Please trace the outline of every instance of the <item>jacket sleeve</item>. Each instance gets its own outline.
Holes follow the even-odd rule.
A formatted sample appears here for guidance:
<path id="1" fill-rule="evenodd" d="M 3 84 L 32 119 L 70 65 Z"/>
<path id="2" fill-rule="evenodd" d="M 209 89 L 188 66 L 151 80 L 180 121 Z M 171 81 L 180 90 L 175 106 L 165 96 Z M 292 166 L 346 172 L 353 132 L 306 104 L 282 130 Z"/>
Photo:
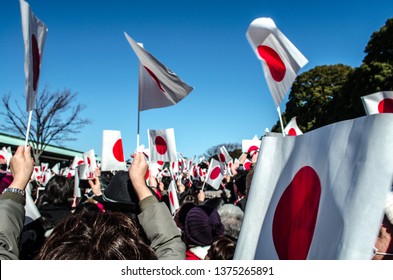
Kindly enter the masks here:
<path id="1" fill-rule="evenodd" d="M 181 238 L 181 234 L 180 230 L 176 225 L 171 215 L 167 206 L 163 203 L 159 203 L 157 199 L 153 196 L 149 196 L 140 202 L 139 206 L 142 212 L 138 215 L 138 219 L 145 232 L 147 237 L 151 242 L 151 246 L 155 252 L 159 260 L 185 260 L 185 254 L 186 248 L 184 243 Z"/>
<path id="2" fill-rule="evenodd" d="M 0 196 L 0 260 L 17 260 L 19 257 L 19 245 L 20 235 L 23 228 L 23 224 L 25 215 L 25 199 L 18 194 L 12 193 L 5 193 Z"/>

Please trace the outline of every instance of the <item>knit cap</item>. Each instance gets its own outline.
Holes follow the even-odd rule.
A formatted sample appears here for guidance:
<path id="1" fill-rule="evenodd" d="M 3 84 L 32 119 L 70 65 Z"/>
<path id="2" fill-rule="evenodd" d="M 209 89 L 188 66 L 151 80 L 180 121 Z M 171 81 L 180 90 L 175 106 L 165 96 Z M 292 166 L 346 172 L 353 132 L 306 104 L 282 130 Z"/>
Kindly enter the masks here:
<path id="1" fill-rule="evenodd" d="M 192 245 L 204 246 L 212 244 L 213 240 L 224 233 L 224 227 L 222 223 L 219 215 L 216 209 L 210 206 L 206 205 L 199 205 L 194 207 L 188 212 L 184 228 L 185 230 L 185 235 L 189 244 Z"/>

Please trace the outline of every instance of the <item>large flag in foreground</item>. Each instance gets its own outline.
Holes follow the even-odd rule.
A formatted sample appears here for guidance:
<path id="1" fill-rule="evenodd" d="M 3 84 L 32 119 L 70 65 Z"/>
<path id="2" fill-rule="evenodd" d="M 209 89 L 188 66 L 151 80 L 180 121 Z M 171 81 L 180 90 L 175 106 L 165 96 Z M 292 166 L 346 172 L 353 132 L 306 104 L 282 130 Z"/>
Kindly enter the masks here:
<path id="1" fill-rule="evenodd" d="M 20 6 L 22 22 L 22 28 L 25 51 L 25 62 L 24 64 L 26 80 L 26 112 L 33 110 L 37 93 L 40 70 L 46 36 L 48 30 L 45 24 L 36 17 L 32 12 L 29 4 L 25 0 L 20 0 Z"/>
<path id="2" fill-rule="evenodd" d="M 378 92 L 365 96 L 361 97 L 363 104 L 365 110 L 367 115 L 385 113 L 393 113 L 393 91 L 380 91 L 382 92 Z"/>
<path id="3" fill-rule="evenodd" d="M 262 61 L 263 68 L 265 77 L 276 107 L 279 107 L 285 95 L 292 85 L 296 77 L 297 73 L 308 61 L 301 53 L 277 27 L 271 18 L 256 18 L 250 25 L 247 31 L 246 36 L 258 59 Z"/>
<path id="4" fill-rule="evenodd" d="M 184 82 L 174 73 L 161 63 L 141 46 L 137 43 L 126 33 L 125 34 L 126 38 L 132 47 L 140 62 L 139 75 L 139 111 L 170 106 L 178 103 L 190 93 L 194 89 Z"/>
<path id="5" fill-rule="evenodd" d="M 393 166 L 393 130 L 387 128 L 393 127 L 393 114 L 379 114 L 333 124 L 304 134 L 300 137 L 264 137 L 249 193 L 244 219 L 235 254 L 235 259 L 370 259 L 382 218 L 387 194 L 392 184 Z"/>

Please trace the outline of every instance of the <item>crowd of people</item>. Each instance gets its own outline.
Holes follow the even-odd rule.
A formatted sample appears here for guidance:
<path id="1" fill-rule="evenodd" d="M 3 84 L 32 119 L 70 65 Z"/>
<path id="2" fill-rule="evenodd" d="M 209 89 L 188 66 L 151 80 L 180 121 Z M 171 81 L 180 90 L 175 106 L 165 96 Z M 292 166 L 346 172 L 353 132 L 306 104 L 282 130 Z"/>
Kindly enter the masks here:
<path id="1" fill-rule="evenodd" d="M 120 171 L 104 176 L 97 167 L 94 177 L 88 179 L 88 187 L 83 189 L 80 197 L 75 198 L 74 179 L 55 174 L 47 183 L 37 200 L 34 191 L 39 187 L 39 183 L 32 179 L 34 164 L 31 154 L 31 147 L 19 146 L 9 163 L 9 172 L 2 171 L 1 176 L 0 212 L 0 259 L 75 260 L 102 260 L 109 259 L 132 260 L 232 260 L 234 255 L 246 207 L 247 198 L 257 158 L 257 153 L 250 154 L 244 153 L 223 179 L 219 190 L 215 190 L 192 177 L 182 176 L 175 178 L 168 176 L 159 178 L 150 174 L 148 179 L 149 162 L 143 153 L 135 153 L 127 171 Z M 387 201 L 387 210 L 375 246 L 374 259 L 393 259 L 393 243 L 392 239 L 393 225 L 393 197 L 391 193 Z M 33 198 L 40 217 L 26 224 L 26 203 Z M 168 190 L 171 180 L 176 181 L 178 206 L 174 212 L 170 211 L 173 198 Z M 251 167 L 246 169 L 241 165 L 248 158 L 252 163 Z M 6 162 L 0 158 L 0 165 Z"/>

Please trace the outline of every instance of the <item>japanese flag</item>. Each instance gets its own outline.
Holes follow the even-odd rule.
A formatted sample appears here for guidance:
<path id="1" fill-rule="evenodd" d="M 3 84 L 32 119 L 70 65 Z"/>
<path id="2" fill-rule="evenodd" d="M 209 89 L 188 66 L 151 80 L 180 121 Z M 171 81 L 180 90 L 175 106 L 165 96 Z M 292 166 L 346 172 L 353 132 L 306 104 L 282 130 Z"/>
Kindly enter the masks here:
<path id="1" fill-rule="evenodd" d="M 277 27 L 271 18 L 256 18 L 250 25 L 247 31 L 246 36 L 257 57 L 262 63 L 265 77 L 276 107 L 279 107 L 287 92 L 293 84 L 299 70 L 309 62 L 300 52 Z"/>
<path id="2" fill-rule="evenodd" d="M 83 159 L 85 164 L 87 164 L 88 170 L 88 178 L 93 178 L 95 174 L 95 170 L 97 166 L 97 164 L 95 156 L 94 149 L 92 149 L 84 153 L 83 154 Z"/>
<path id="3" fill-rule="evenodd" d="M 365 110 L 367 115 L 385 113 L 393 113 L 393 91 L 380 91 L 382 92 L 378 92 L 365 96 L 361 97 L 363 104 Z"/>
<path id="4" fill-rule="evenodd" d="M 218 161 L 213 158 L 212 158 L 210 162 L 205 183 L 206 183 L 213 187 L 214 189 L 218 190 L 221 184 L 224 177 L 224 172 L 222 164 Z"/>
<path id="5" fill-rule="evenodd" d="M 71 169 L 74 170 L 76 169 L 76 167 L 82 164 L 84 164 L 84 162 L 83 158 L 78 156 L 74 156 L 74 158 L 72 164 L 70 166 Z"/>
<path id="6" fill-rule="evenodd" d="M 121 135 L 120 131 L 114 130 L 104 130 L 103 133 L 101 163 L 101 171 L 124 170 L 126 169 L 126 165 L 124 157 L 123 147 Z"/>
<path id="7" fill-rule="evenodd" d="M 170 205 L 170 210 L 172 215 L 174 215 L 174 214 L 179 207 L 179 203 L 177 193 L 177 189 L 176 185 L 175 180 L 171 180 L 171 182 L 168 188 L 168 193 Z"/>
<path id="8" fill-rule="evenodd" d="M 10 163 L 11 157 L 12 159 L 12 154 L 9 146 L 8 148 L 3 147 L 0 151 L 0 159 L 5 160 L 7 167 L 7 169 Z"/>
<path id="9" fill-rule="evenodd" d="M 59 175 L 60 173 L 60 163 L 56 163 L 51 169 L 52 173 L 52 175 Z"/>
<path id="10" fill-rule="evenodd" d="M 378 234 L 384 211 L 385 199 L 392 184 L 393 172 L 393 130 L 386 128 L 393 127 L 393 114 L 379 114 L 336 123 L 309 132 L 301 137 L 264 137 L 257 164 L 254 171 L 241 232 L 238 241 L 234 259 L 295 259 L 299 260 L 312 259 L 371 259 L 373 246 Z"/>
<path id="11" fill-rule="evenodd" d="M 217 155 L 220 162 L 227 164 L 228 163 L 232 160 L 232 158 L 229 154 L 226 148 L 224 147 L 226 146 L 222 146 L 218 148 Z"/>
<path id="12" fill-rule="evenodd" d="M 244 153 L 248 153 L 250 156 L 251 157 L 257 152 L 259 152 L 260 147 L 261 143 L 261 139 L 260 141 L 256 134 L 251 140 L 249 139 L 243 139 L 242 142 L 242 152 Z"/>
<path id="13" fill-rule="evenodd" d="M 167 162 L 172 162 L 177 161 L 177 155 L 175 139 L 174 131 L 173 127 L 168 129 L 160 130 L 154 130 L 148 129 L 148 136 L 150 155 L 150 160 L 154 162 L 162 161 Z"/>
<path id="14" fill-rule="evenodd" d="M 295 136 L 303 134 L 301 130 L 300 129 L 297 124 L 296 117 L 293 117 L 284 129 L 284 133 L 289 136 Z"/>
<path id="15" fill-rule="evenodd" d="M 141 46 L 134 41 L 129 35 L 125 33 L 126 38 L 132 47 L 140 62 L 139 69 L 139 111 L 170 106 L 178 103 L 190 93 L 194 89 L 184 82 L 174 73 L 161 63 Z"/>
<path id="16" fill-rule="evenodd" d="M 48 30 L 45 24 L 36 17 L 32 12 L 29 4 L 25 0 L 20 0 L 20 5 L 23 37 L 25 49 L 25 62 L 24 64 L 26 80 L 26 112 L 33 110 L 35 102 L 38 86 L 39 77 L 46 35 Z"/>
<path id="17" fill-rule="evenodd" d="M 43 169 L 42 174 L 41 180 L 41 184 L 42 186 L 46 186 L 49 181 L 54 175 L 53 175 L 51 170 L 48 167 L 47 169 Z"/>

